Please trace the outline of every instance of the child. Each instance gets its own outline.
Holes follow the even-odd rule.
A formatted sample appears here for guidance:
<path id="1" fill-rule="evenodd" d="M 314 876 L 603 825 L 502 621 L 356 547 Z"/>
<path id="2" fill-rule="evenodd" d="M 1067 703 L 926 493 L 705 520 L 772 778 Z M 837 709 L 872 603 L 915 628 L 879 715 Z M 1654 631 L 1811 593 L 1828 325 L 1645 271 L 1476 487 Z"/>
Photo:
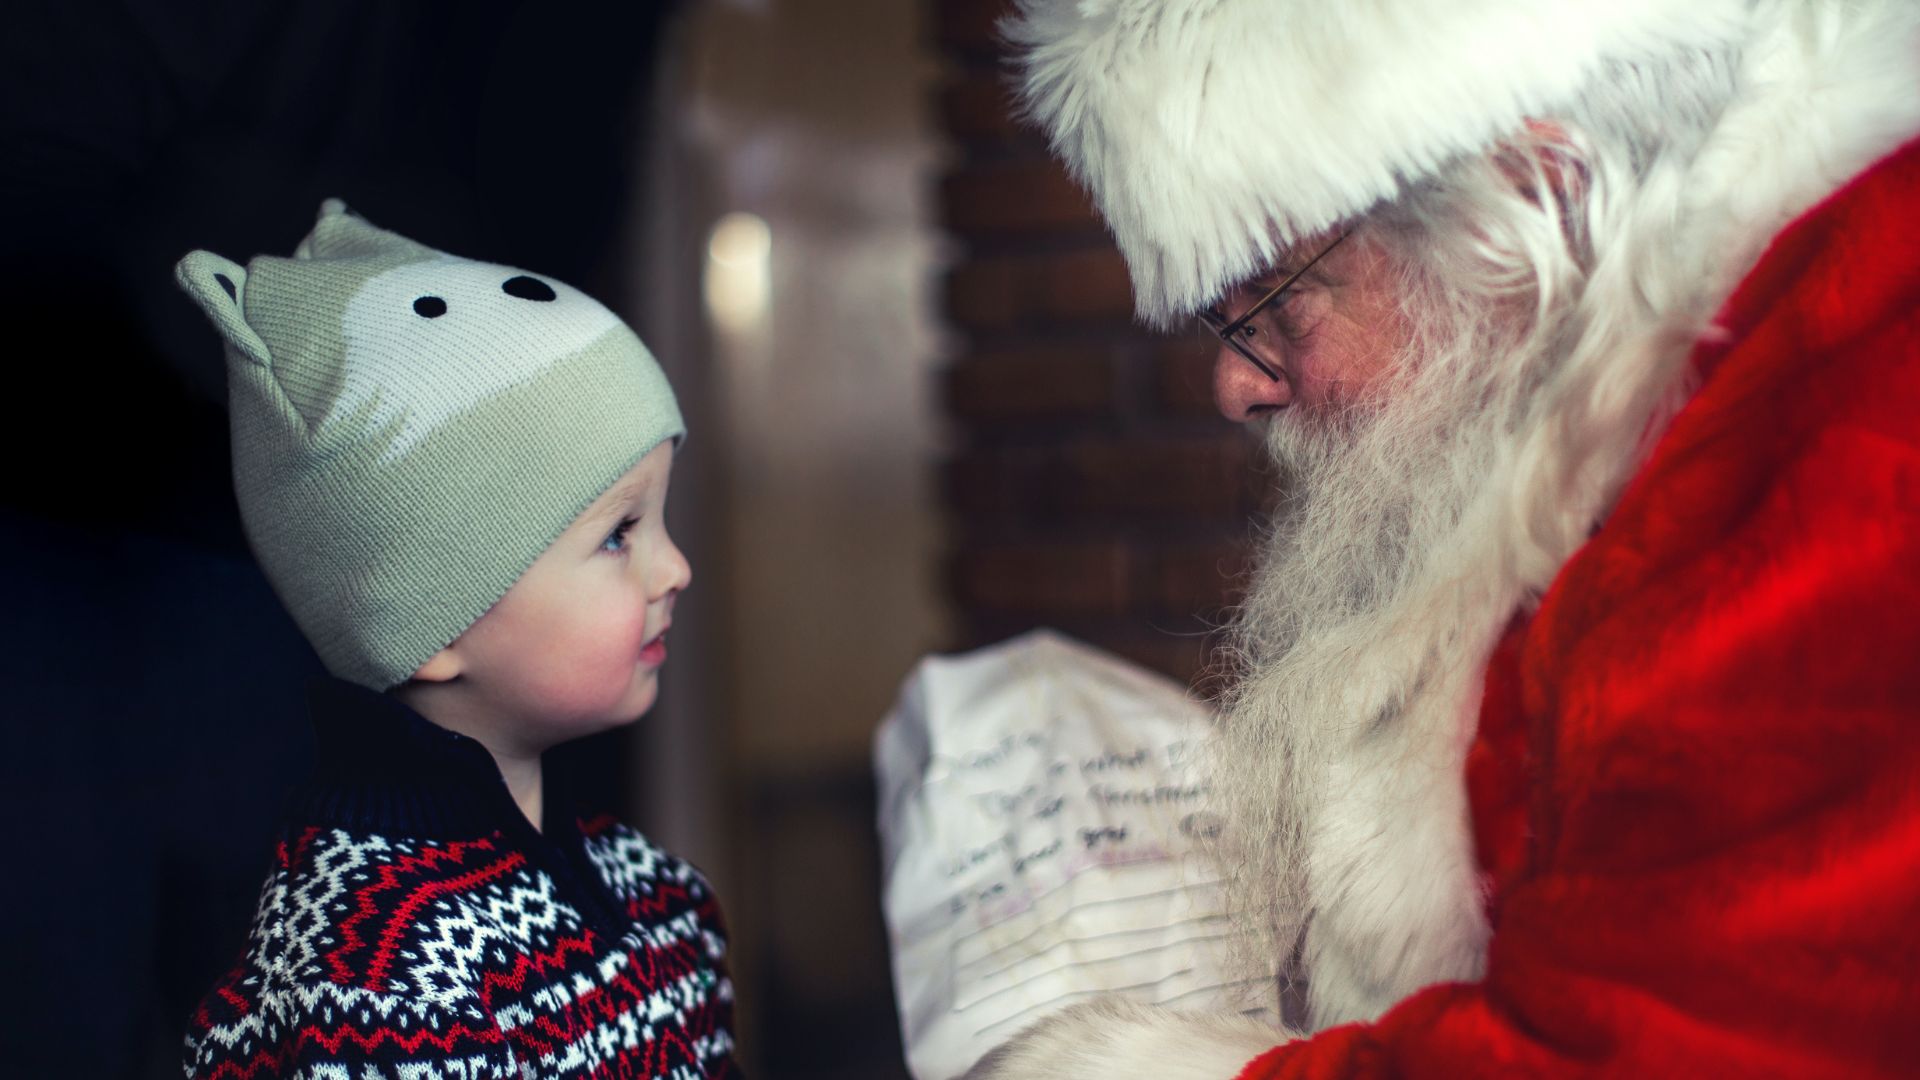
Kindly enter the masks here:
<path id="1" fill-rule="evenodd" d="M 292 258 L 257 257 L 245 268 L 204 251 L 185 256 L 176 275 L 226 339 L 235 481 L 248 538 L 277 591 L 334 676 L 314 693 L 319 756 L 313 782 L 294 798 L 243 958 L 192 1015 L 187 1043 L 189 1077 L 484 1078 L 733 1076 L 730 986 L 716 904 L 699 873 L 609 817 L 579 810 L 543 781 L 542 750 L 634 720 L 653 704 L 675 598 L 691 574 L 662 521 L 672 455 L 684 429 L 671 388 L 644 346 L 611 312 L 566 284 L 448 255 L 377 228 L 331 199 Z"/>

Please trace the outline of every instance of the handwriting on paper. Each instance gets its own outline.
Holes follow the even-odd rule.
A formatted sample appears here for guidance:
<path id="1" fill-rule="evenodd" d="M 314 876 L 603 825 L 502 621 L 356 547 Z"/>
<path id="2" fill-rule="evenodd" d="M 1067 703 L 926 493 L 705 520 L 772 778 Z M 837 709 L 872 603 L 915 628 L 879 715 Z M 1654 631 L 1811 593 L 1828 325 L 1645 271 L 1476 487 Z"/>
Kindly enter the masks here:
<path id="1" fill-rule="evenodd" d="M 1004 823 L 1004 831 L 958 850 L 946 865 L 946 877 L 959 880 L 986 868 L 1009 870 L 1016 880 L 1059 863 L 1068 875 L 1091 865 L 1165 858 L 1167 853 L 1158 836 L 1165 828 L 1144 827 L 1119 815 L 1126 811 L 1156 811 L 1202 801 L 1208 792 L 1204 783 L 1130 782 L 1134 778 L 1152 779 L 1191 765 L 1191 750 L 1187 743 L 1106 749 L 1092 756 L 1059 757 L 1045 730 L 1063 721 L 1057 719 L 1037 730 L 1004 733 L 987 746 L 934 761 L 929 777 L 970 788 L 967 798 L 983 819 Z M 1004 916 L 1031 900 L 1021 881 L 983 880 L 955 892 L 947 906 L 956 915 L 983 904 L 1000 903 L 993 911 Z M 1023 842 L 1022 820 L 1046 823 L 1045 842 Z M 1016 786 L 994 786 L 992 780 L 1011 776 L 1026 781 Z M 1186 836 L 1196 836 L 1177 819 L 1172 828 Z"/>
<path id="2" fill-rule="evenodd" d="M 1068 639 L 1041 632 L 972 655 L 923 661 L 880 743 L 883 807 L 890 862 L 886 901 L 909 1060 L 920 1080 L 946 1080 L 1026 1022 L 1072 1001 L 1105 993 L 1179 1007 L 1237 1007 L 1225 946 L 1232 938 L 1221 888 L 1202 852 L 1221 830 L 1198 765 L 1209 716 L 1175 684 Z"/>

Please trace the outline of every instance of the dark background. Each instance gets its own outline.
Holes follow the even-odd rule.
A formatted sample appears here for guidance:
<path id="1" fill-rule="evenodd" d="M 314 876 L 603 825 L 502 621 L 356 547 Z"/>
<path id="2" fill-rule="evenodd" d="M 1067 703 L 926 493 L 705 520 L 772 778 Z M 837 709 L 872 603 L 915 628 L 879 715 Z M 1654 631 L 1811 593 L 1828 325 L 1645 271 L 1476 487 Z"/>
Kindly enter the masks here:
<path id="1" fill-rule="evenodd" d="M 1148 337 L 1133 322 L 1126 270 L 1105 228 L 1008 98 L 1005 59 L 994 28 L 1012 0 L 626 0 L 606 3 L 82 0 L 9 4 L 0 23 L 0 1077 L 176 1077 L 185 1012 L 238 951 L 267 864 L 276 811 L 308 755 L 302 684 L 319 668 L 245 551 L 230 486 L 220 344 L 172 282 L 174 262 L 196 246 L 242 261 L 287 252 L 308 230 L 321 199 L 340 196 L 370 220 L 446 250 L 549 272 L 610 303 L 658 349 L 696 433 L 675 485 L 676 536 L 694 558 L 698 585 L 675 617 L 677 671 L 645 728 L 574 746 L 557 764 L 701 866 L 722 896 L 735 942 L 738 1021 L 746 1065 L 759 1077 L 898 1080 L 903 1074 L 885 940 L 867 742 L 907 666 L 924 650 L 984 644 L 1035 626 L 1053 627 L 1187 680 L 1204 671 L 1208 632 L 1237 590 L 1252 523 L 1275 487 L 1255 469 L 1255 446 L 1213 413 L 1203 337 Z M 723 212 L 761 215 L 772 229 L 770 355 L 740 386 L 776 380 L 775 406 L 811 406 L 810 422 L 742 428 L 754 404 L 730 382 L 732 367 L 699 317 L 710 231 Z M 766 504 L 746 480 L 766 476 L 800 510 Z"/>
<path id="2" fill-rule="evenodd" d="M 267 862 L 278 803 L 307 756 L 302 684 L 320 668 L 247 555 L 229 482 L 222 357 L 216 337 L 171 281 L 172 263 L 196 246 L 236 259 L 291 252 L 324 197 L 338 195 L 370 219 L 440 248 L 545 271 L 600 296 L 620 295 L 616 261 L 658 45 L 674 4 L 235 2 L 99 1 L 9 5 L 0 53 L 0 284 L 7 376 L 0 398 L 0 563 L 7 575 L 0 615 L 7 843 L 0 915 L 0 1072 L 17 1077 L 175 1077 L 187 1010 L 237 954 Z M 574 748 L 562 764 L 619 806 L 619 754 L 600 744 Z"/>

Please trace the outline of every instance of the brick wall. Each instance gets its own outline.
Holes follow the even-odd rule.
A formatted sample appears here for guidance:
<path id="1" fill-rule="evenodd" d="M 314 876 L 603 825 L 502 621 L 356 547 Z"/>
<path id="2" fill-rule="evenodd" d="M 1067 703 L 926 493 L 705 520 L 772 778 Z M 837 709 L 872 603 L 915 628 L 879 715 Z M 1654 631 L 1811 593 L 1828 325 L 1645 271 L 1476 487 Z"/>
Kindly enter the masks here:
<path id="1" fill-rule="evenodd" d="M 1009 5 L 1003 0 L 933 0 L 936 45 L 947 66 L 937 114 L 952 148 L 939 199 L 941 221 L 958 250 L 945 284 L 944 311 L 957 347 L 944 376 L 944 405 L 955 437 L 943 488 L 952 519 L 949 586 L 968 644 L 985 643 L 1036 625 L 1055 626 L 1185 680 L 1200 672 L 1209 652 L 1206 632 L 1236 595 L 1253 523 L 1272 484 L 1247 433 L 1219 418 L 1210 401 L 1208 340 L 1195 332 L 1162 339 L 1132 324 L 1131 292 L 1123 262 L 1083 193 L 1048 154 L 1041 137 L 1014 119 L 993 27 Z"/>

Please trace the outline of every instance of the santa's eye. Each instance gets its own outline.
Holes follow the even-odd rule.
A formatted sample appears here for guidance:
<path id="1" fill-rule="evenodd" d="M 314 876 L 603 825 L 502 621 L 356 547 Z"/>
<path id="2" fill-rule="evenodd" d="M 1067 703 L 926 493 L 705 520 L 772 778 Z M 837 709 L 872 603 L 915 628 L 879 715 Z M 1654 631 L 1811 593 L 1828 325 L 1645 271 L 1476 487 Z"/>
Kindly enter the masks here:
<path id="1" fill-rule="evenodd" d="M 1308 302 L 1310 290 L 1292 288 L 1278 296 L 1261 312 L 1258 320 L 1266 333 L 1291 340 L 1300 340 L 1310 331 L 1317 320 L 1315 313 L 1320 309 L 1318 304 Z"/>

